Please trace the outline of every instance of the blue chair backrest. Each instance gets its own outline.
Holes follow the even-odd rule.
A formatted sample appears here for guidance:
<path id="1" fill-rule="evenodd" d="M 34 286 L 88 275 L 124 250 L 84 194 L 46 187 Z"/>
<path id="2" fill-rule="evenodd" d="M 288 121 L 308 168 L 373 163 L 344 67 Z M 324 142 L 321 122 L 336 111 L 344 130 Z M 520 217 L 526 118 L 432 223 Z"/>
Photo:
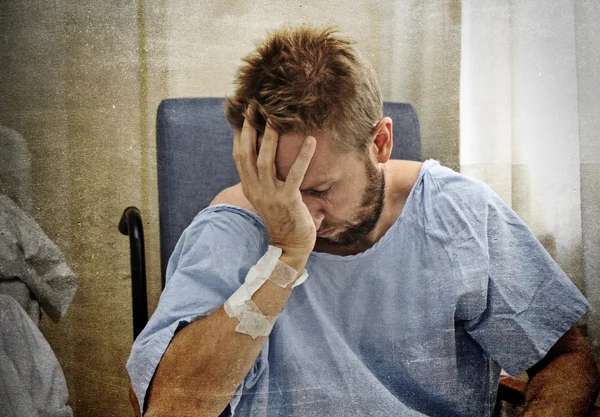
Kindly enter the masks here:
<path id="1" fill-rule="evenodd" d="M 158 108 L 157 123 L 157 158 L 160 225 L 161 267 L 163 282 L 168 261 L 181 234 L 199 212 L 206 207 L 220 191 L 239 182 L 238 174 L 232 156 L 233 130 L 224 115 L 224 98 L 185 98 L 163 100 Z M 383 110 L 384 115 L 391 117 L 393 121 L 393 136 L 394 144 L 391 158 L 421 161 L 421 151 L 419 126 L 415 110 L 410 104 L 385 102 Z"/>

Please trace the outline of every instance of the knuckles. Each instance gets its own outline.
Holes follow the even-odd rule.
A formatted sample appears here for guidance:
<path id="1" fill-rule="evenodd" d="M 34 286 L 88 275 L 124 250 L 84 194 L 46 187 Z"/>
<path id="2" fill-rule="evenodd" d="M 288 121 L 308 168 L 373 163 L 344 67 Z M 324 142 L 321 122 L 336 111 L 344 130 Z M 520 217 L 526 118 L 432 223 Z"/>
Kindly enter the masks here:
<path id="1" fill-rule="evenodd" d="M 262 158 L 259 158 L 257 161 L 257 169 L 262 172 L 264 172 L 268 170 L 270 162 Z"/>
<path id="2" fill-rule="evenodd" d="M 245 162 L 247 159 L 245 152 L 238 150 L 234 150 L 232 153 L 233 159 L 238 162 Z"/>

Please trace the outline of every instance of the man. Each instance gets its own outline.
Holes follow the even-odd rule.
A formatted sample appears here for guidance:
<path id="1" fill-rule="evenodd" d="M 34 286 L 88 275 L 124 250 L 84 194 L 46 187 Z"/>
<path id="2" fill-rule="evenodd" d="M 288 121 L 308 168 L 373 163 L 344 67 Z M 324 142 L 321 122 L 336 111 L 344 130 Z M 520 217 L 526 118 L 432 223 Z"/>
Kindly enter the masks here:
<path id="1" fill-rule="evenodd" d="M 529 369 L 531 377 L 524 415 L 583 415 L 599 390 L 598 372 L 584 339 L 572 327 L 588 308 L 588 303 L 513 211 L 483 183 L 464 177 L 430 159 L 423 163 L 391 160 L 392 120 L 382 115 L 382 98 L 373 72 L 346 40 L 334 36 L 334 31 L 302 27 L 274 32 L 239 71 L 236 94 L 226 102 L 226 115 L 235 128 L 233 153 L 242 183 L 221 192 L 184 232 L 168 265 L 168 281 L 157 309 L 134 345 L 127 367 L 141 408 L 149 416 L 259 415 L 274 416 L 488 416 L 492 414 L 501 366 L 513 375 Z"/>

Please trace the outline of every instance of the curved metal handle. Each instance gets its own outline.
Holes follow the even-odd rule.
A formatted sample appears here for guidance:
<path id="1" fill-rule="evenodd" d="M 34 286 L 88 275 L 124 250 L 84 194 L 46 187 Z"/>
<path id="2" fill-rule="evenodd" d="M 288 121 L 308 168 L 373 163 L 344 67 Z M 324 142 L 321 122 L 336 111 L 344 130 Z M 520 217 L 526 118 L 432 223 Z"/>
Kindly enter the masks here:
<path id="1" fill-rule="evenodd" d="M 121 233 L 129 236 L 130 248 L 130 255 L 132 286 L 132 303 L 133 327 L 134 341 L 146 325 L 148 317 L 146 281 L 145 258 L 143 228 L 140 211 L 136 207 L 130 206 L 125 209 L 121 218 L 118 228 Z"/>

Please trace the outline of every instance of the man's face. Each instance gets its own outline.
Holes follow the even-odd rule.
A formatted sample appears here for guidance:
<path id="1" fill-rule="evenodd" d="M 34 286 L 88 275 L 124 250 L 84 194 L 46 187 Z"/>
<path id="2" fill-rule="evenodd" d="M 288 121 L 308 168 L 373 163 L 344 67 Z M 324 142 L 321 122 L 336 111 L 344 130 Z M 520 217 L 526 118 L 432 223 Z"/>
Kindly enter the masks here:
<path id="1" fill-rule="evenodd" d="M 385 190 L 385 179 L 382 171 L 378 170 L 370 160 L 365 160 L 355 153 L 341 153 L 332 146 L 329 133 L 324 131 L 317 131 L 312 134 L 317 140 L 316 150 L 300 188 L 303 198 L 314 220 L 318 235 L 316 240 L 326 244 L 336 246 L 349 246 L 359 242 L 373 230 L 380 218 L 384 206 Z M 280 135 L 276 158 L 277 179 L 284 181 L 301 148 L 304 135 L 289 133 Z"/>

